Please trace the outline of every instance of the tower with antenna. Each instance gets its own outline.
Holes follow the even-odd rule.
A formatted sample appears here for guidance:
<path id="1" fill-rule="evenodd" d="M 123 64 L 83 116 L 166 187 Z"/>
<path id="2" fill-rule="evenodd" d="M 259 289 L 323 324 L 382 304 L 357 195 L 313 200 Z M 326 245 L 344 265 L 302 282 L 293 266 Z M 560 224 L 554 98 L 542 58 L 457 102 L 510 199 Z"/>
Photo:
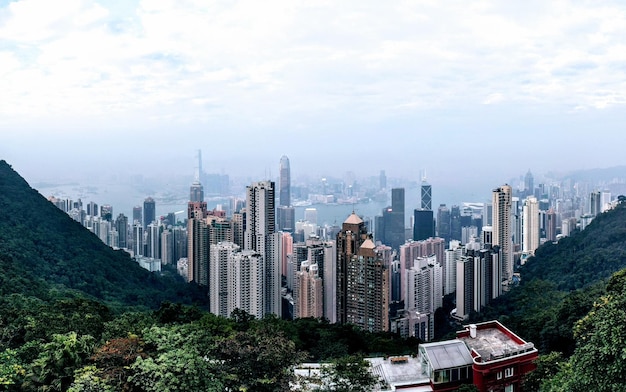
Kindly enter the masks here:
<path id="1" fill-rule="evenodd" d="M 204 202 L 204 190 L 200 180 L 202 171 L 201 150 L 197 150 L 197 166 L 195 167 L 194 180 L 190 188 L 190 195 L 189 202 Z"/>

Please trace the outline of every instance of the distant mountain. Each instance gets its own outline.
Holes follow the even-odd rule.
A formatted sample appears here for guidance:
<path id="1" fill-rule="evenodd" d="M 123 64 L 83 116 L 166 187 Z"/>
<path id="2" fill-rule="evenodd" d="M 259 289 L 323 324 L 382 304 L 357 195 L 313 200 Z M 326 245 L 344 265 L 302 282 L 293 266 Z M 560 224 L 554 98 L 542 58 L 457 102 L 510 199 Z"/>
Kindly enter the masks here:
<path id="1" fill-rule="evenodd" d="M 44 198 L 4 161 L 0 159 L 0 295 L 19 293 L 46 299 L 51 295 L 57 296 L 76 292 L 115 306 L 137 306 L 155 308 L 163 301 L 189 303 L 203 300 L 200 291 L 195 285 L 188 284 L 174 276 L 161 276 L 144 270 L 123 251 L 116 251 L 105 245 L 92 233 Z"/>
<path id="2" fill-rule="evenodd" d="M 561 172 L 563 173 L 553 172 L 547 173 L 548 177 L 562 180 L 567 179 L 571 179 L 575 181 L 594 182 L 609 182 L 615 179 L 626 179 L 626 166 L 622 165 L 623 166 L 618 166 L 606 168 L 600 168 L 577 170 L 569 172 Z"/>

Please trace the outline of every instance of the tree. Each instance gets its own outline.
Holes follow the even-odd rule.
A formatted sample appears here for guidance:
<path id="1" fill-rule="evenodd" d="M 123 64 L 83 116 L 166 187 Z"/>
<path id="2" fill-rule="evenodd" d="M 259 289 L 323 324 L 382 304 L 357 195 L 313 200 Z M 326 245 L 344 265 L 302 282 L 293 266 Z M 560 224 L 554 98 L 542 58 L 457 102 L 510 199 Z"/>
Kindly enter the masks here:
<path id="1" fill-rule="evenodd" d="M 551 391 L 566 391 L 579 392 L 592 390 L 597 392 L 626 391 L 626 384 L 624 384 L 624 376 L 626 369 L 626 274 L 622 271 L 612 276 L 607 286 L 607 295 L 601 297 L 586 316 L 577 322 L 573 332 L 578 344 L 568 363 L 560 365 L 558 373 L 542 385 L 542 390 Z"/>
<path id="2" fill-rule="evenodd" d="M 554 377 L 556 373 L 558 373 L 561 368 L 561 364 L 566 361 L 560 352 L 553 352 L 546 355 L 541 355 L 535 362 L 537 366 L 536 369 L 526 375 L 523 380 L 523 385 L 524 391 L 531 392 L 536 392 L 540 391 L 542 383 L 549 378 Z"/>
<path id="3" fill-rule="evenodd" d="M 273 325 L 261 323 L 256 327 L 244 332 L 238 332 L 234 335 L 219 339 L 212 354 L 221 364 L 220 369 L 226 387 L 236 391 L 253 391 L 257 392 L 272 391 L 289 391 L 291 382 L 295 380 L 293 366 L 301 362 L 305 357 L 304 353 L 296 351 L 294 342 L 286 338 L 283 332 Z"/>
<path id="4" fill-rule="evenodd" d="M 118 390 L 108 383 L 106 379 L 100 376 L 98 369 L 94 366 L 90 365 L 76 371 L 74 377 L 74 381 L 69 388 L 67 392 L 114 392 Z"/>
<path id="5" fill-rule="evenodd" d="M 133 391 L 157 392 L 162 391 L 203 391 L 214 392 L 223 391 L 224 387 L 220 380 L 214 375 L 218 372 L 213 367 L 217 364 L 204 354 L 212 344 L 211 337 L 200 329 L 195 323 L 180 325 L 176 324 L 160 327 L 154 326 L 144 331 L 145 350 L 133 351 L 132 356 L 136 358 L 130 367 L 128 381 L 128 390 Z"/>
<path id="6" fill-rule="evenodd" d="M 334 361 L 327 366 L 322 367 L 321 373 L 322 385 L 321 391 L 348 392 L 369 392 L 378 384 L 382 381 L 370 371 L 370 364 L 362 357 L 358 355 L 348 355 L 340 358 Z"/>
<path id="7" fill-rule="evenodd" d="M 25 371 L 23 364 L 19 360 L 16 350 L 8 349 L 0 353 L 0 390 L 14 390 L 23 378 Z"/>
<path id="8" fill-rule="evenodd" d="M 52 341 L 44 345 L 42 350 L 39 355 L 27 370 L 26 376 L 26 380 L 23 386 L 26 390 L 47 391 L 67 391 L 72 382 L 75 370 L 81 368 L 93 351 L 95 344 L 95 339 L 89 335 L 79 336 L 74 332 L 63 335 L 58 334 L 54 335 Z"/>
<path id="9" fill-rule="evenodd" d="M 110 340 L 96 350 L 91 360 L 96 366 L 97 372 L 94 373 L 99 377 L 106 380 L 108 384 L 115 386 L 117 390 L 124 390 L 128 379 L 132 374 L 130 366 L 139 358 L 146 359 L 148 356 L 144 349 L 144 343 L 137 335 L 130 335 L 126 338 L 118 338 Z"/>

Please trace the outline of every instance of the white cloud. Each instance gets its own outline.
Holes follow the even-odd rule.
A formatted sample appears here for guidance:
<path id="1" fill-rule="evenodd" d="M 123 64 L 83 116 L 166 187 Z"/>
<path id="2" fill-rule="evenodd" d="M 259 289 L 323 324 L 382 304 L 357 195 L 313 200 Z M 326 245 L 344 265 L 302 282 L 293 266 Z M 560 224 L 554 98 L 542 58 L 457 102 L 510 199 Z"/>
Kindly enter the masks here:
<path id="1" fill-rule="evenodd" d="M 406 1 L 387 4 L 378 2 L 232 1 L 143 1 L 124 10 L 108 10 L 106 1 L 100 4 L 89 0 L 70 0 L 61 4 L 44 0 L 25 0 L 11 3 L 0 11 L 0 39 L 4 48 L 0 56 L 0 84 L 7 86 L 0 99 L 0 116 L 100 116 L 112 112 L 121 118 L 152 113 L 158 117 L 205 121 L 210 117 L 261 119 L 278 126 L 299 121 L 303 116 L 322 120 L 327 115 L 359 116 L 360 120 L 382 120 L 406 113 L 468 106 L 483 103 L 497 106 L 505 101 L 519 105 L 545 103 L 570 108 L 604 108 L 625 104 L 621 91 L 626 91 L 626 11 L 619 3 L 598 5 L 568 1 L 527 3 Z"/>

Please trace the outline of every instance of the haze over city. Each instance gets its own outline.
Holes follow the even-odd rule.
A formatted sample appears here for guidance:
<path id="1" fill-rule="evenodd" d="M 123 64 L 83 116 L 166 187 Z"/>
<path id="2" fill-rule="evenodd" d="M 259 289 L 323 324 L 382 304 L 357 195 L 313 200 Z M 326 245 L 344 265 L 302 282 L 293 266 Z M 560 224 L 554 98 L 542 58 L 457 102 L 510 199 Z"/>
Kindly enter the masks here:
<path id="1" fill-rule="evenodd" d="M 388 176 L 418 180 L 423 169 L 433 184 L 457 188 L 474 187 L 469 193 L 487 197 L 491 188 L 531 169 L 538 178 L 545 172 L 623 165 L 622 143 L 624 118 L 626 7 L 618 1 L 600 4 L 569 1 L 509 3 L 494 2 L 402 2 L 391 4 L 375 2 L 200 2 L 108 1 L 74 0 L 59 4 L 42 0 L 24 1 L 0 1 L 0 154 L 30 182 L 81 180 L 111 176 L 193 176 L 195 150 L 203 149 L 205 170 L 258 180 L 276 176 L 279 157 L 285 153 L 291 158 L 293 176 L 341 176 L 349 170 L 362 177 L 375 176 L 384 169 Z"/>

